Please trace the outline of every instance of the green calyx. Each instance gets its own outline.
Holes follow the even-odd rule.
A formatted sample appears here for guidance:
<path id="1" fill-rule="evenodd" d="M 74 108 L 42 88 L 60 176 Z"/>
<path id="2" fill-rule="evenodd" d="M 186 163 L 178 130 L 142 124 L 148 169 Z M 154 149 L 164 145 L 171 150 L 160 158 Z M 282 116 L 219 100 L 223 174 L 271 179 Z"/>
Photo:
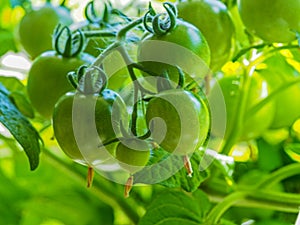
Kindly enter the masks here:
<path id="1" fill-rule="evenodd" d="M 60 23 L 56 28 L 54 32 L 53 39 L 53 47 L 56 52 L 66 58 L 75 57 L 82 52 L 84 45 L 85 41 L 84 34 L 79 30 L 74 31 L 76 32 L 71 32 L 70 28 L 66 26 L 61 27 Z"/>
<path id="2" fill-rule="evenodd" d="M 148 32 L 152 33 L 158 36 L 164 35 L 171 31 L 175 28 L 177 24 L 176 19 L 177 21 L 177 10 L 174 4 L 167 2 L 162 4 L 164 5 L 163 6 L 166 11 L 165 13 L 160 13 L 158 14 L 157 15 L 150 2 L 148 12 L 146 13 L 143 19 L 143 23 L 145 28 Z M 151 24 L 151 26 L 148 25 L 149 21 Z"/>
<path id="3" fill-rule="evenodd" d="M 70 72 L 68 75 L 68 79 L 74 88 L 76 89 L 83 94 L 87 95 L 91 95 L 96 94 L 96 93 L 101 94 L 104 89 L 106 89 L 107 85 L 107 77 L 104 71 L 100 68 L 96 66 L 90 67 L 92 68 L 87 68 L 87 66 L 81 66 L 78 70 L 77 72 Z"/>

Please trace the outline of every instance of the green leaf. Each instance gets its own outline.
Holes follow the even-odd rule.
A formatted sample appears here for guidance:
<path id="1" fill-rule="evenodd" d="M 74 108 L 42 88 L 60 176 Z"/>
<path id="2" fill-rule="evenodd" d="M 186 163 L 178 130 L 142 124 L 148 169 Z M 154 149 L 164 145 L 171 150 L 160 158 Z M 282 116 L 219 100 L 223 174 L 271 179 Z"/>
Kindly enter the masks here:
<path id="1" fill-rule="evenodd" d="M 25 87 L 20 80 L 15 77 L 8 77 L 0 76 L 0 83 L 1 83 L 6 87 L 9 92 L 7 94 L 20 112 L 27 117 L 32 118 L 34 117 L 34 110 L 31 105 L 27 96 L 27 92 Z"/>
<path id="2" fill-rule="evenodd" d="M 181 191 L 173 191 L 167 190 L 167 191 L 160 193 L 152 202 L 149 206 L 145 214 L 140 221 L 138 225 L 171 225 L 169 224 L 176 225 L 197 225 L 201 224 L 202 207 L 202 203 L 197 201 L 197 199 L 192 196 L 185 193 Z"/>
<path id="3" fill-rule="evenodd" d="M 8 92 L 4 86 L 0 82 L 0 121 L 11 133 L 18 142 L 23 148 L 29 160 L 31 170 L 36 169 L 39 163 L 40 143 L 41 139 L 38 133 L 35 129 L 26 118 L 22 115 L 11 101 L 7 94 Z"/>
<path id="4" fill-rule="evenodd" d="M 0 29 L 0 44 L 1 42 L 0 49 L 0 56 L 4 55 L 7 52 L 11 50 L 16 52 L 17 50 L 15 43 L 14 38 L 13 32 L 8 30 L 2 29 Z"/>
<path id="5" fill-rule="evenodd" d="M 160 180 L 159 184 L 168 187 L 173 188 L 177 188 L 179 187 L 189 192 L 193 192 L 198 188 L 201 183 L 209 177 L 209 174 L 207 170 L 201 171 L 199 169 L 200 162 L 202 157 L 200 151 L 196 151 L 190 159 L 193 170 L 192 177 L 189 177 L 186 170 L 183 166 L 183 157 L 167 153 L 167 152 L 162 149 L 158 149 L 153 151 L 152 155 L 147 167 L 134 175 L 134 183 L 144 183 L 148 184 L 157 183 L 158 180 Z"/>
<path id="6" fill-rule="evenodd" d="M 211 202 L 210 202 L 208 197 L 206 193 L 199 189 L 197 190 L 196 191 L 192 193 L 193 197 L 195 198 L 198 203 L 201 203 L 201 212 L 200 214 L 201 218 L 204 218 L 210 210 L 212 206 Z"/>
<path id="7" fill-rule="evenodd" d="M 0 74 L 0 84 L 1 82 L 3 86 L 2 87 L 5 86 L 5 90 L 6 89 L 10 92 L 17 91 L 21 91 L 24 95 L 26 92 L 26 88 L 18 78 L 14 77 L 10 77 L 2 76 Z M 0 87 L 1 88 L 1 85 Z"/>
<path id="8" fill-rule="evenodd" d="M 25 116 L 29 118 L 34 118 L 34 111 L 29 101 L 22 93 L 18 91 L 14 91 L 9 94 L 9 97 L 11 100 L 15 105 L 20 112 Z"/>

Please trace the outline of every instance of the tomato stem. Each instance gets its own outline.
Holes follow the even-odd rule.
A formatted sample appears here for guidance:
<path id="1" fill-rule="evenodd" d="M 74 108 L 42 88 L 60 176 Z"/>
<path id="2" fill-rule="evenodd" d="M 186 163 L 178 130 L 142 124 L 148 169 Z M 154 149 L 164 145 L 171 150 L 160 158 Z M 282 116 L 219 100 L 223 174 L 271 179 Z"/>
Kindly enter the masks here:
<path id="1" fill-rule="evenodd" d="M 231 194 L 222 199 L 222 202 L 218 203 L 208 214 L 206 217 L 206 220 L 204 224 L 209 225 L 213 225 L 217 224 L 219 220 L 226 211 L 237 202 L 243 199 L 246 195 L 246 193 L 244 192 L 235 192 Z"/>
<path id="2" fill-rule="evenodd" d="M 300 164 L 298 163 L 292 163 L 294 164 L 290 164 L 277 170 L 267 176 L 257 184 L 256 184 L 255 188 L 259 189 L 260 188 L 264 188 L 269 187 L 273 185 L 282 181 L 283 180 L 298 174 L 300 173 Z"/>
<path id="3" fill-rule="evenodd" d="M 207 191 L 206 192 L 212 202 L 218 203 L 210 212 L 206 217 L 205 224 L 209 225 L 213 225 L 217 224 L 220 219 L 225 212 L 232 206 L 256 208 L 266 209 L 279 211 L 283 212 L 294 213 L 299 213 L 299 206 L 300 202 L 299 195 L 295 194 L 290 194 L 278 192 L 270 192 L 269 190 L 265 190 L 251 189 L 252 190 L 238 191 L 232 193 L 232 194 L 225 196 L 221 194 L 214 193 Z"/>
<path id="4" fill-rule="evenodd" d="M 240 50 L 232 59 L 233 62 L 236 62 L 239 58 L 243 56 L 248 52 L 253 49 L 262 49 L 266 47 L 266 46 L 270 46 L 269 47 L 273 45 L 271 44 L 264 43 L 262 44 L 254 45 Z"/>
<path id="5" fill-rule="evenodd" d="M 119 42 L 124 40 L 127 34 L 127 32 L 139 25 L 143 23 L 143 17 L 141 17 L 131 22 L 119 30 L 117 34 L 117 41 Z"/>
<path id="6" fill-rule="evenodd" d="M 87 38 L 103 37 L 116 37 L 116 32 L 101 30 L 95 30 L 91 31 L 83 31 L 84 36 Z"/>

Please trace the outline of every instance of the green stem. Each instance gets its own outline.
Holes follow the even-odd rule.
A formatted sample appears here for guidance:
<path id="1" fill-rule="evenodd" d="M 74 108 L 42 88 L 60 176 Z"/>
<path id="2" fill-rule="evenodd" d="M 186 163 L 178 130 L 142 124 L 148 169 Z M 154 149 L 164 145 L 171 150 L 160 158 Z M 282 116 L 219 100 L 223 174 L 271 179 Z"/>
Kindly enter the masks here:
<path id="1" fill-rule="evenodd" d="M 233 206 L 261 208 L 279 211 L 284 212 L 295 213 L 299 213 L 300 198 L 299 194 L 279 192 L 269 190 L 265 189 L 289 177 L 299 174 L 300 168 L 300 163 L 294 163 L 279 169 L 272 173 L 263 180 L 253 187 L 243 186 L 238 187 L 236 191 L 228 195 L 225 186 L 219 189 L 213 188 L 209 186 L 205 190 L 210 197 L 212 202 L 219 202 L 210 212 L 207 217 L 207 224 L 213 225 L 217 223 L 226 210 Z M 217 184 L 212 184 L 213 187 Z M 222 182 L 220 184 L 222 187 Z M 227 195 L 225 198 L 224 195 Z"/>
<path id="2" fill-rule="evenodd" d="M 131 131 L 134 136 L 137 136 L 137 128 L 138 110 L 138 96 L 140 88 L 142 87 L 137 80 L 137 78 L 134 72 L 132 64 L 133 62 L 126 51 L 123 46 L 122 46 L 118 49 L 120 53 L 127 66 L 127 69 L 131 78 L 131 79 L 134 83 L 133 82 L 134 88 L 133 111 L 131 117 Z"/>
<path id="3" fill-rule="evenodd" d="M 92 64 L 91 67 L 94 66 L 100 66 L 107 55 L 109 55 L 110 51 L 111 51 L 116 48 L 120 46 L 121 44 L 120 42 L 116 41 L 114 42 L 105 49 L 96 59 Z"/>
<path id="4" fill-rule="evenodd" d="M 286 203 L 283 201 L 278 202 L 276 199 L 269 200 L 250 197 L 246 197 L 245 199 L 239 199 L 241 200 L 235 202 L 232 206 L 238 207 L 253 208 L 265 209 L 278 211 L 282 212 L 293 213 L 298 213 L 299 211 L 299 202 L 294 201 L 293 203 Z M 216 194 L 214 193 L 206 192 L 206 193 L 209 197 L 210 201 L 214 203 L 219 203 L 223 202 L 226 197 L 223 195 Z M 293 194 L 294 197 L 297 197 L 296 194 Z M 276 195 L 277 199 L 280 196 Z M 265 193 L 263 194 L 267 194 L 269 193 Z"/>
<path id="5" fill-rule="evenodd" d="M 256 186 L 257 190 L 259 188 L 264 188 L 269 187 L 275 184 L 280 182 L 285 179 L 291 177 L 295 175 L 300 174 L 300 163 L 293 163 L 295 164 L 290 164 L 286 166 L 281 168 L 270 174 L 264 179 L 257 184 Z"/>
<path id="6" fill-rule="evenodd" d="M 133 21 L 118 31 L 116 37 L 116 41 L 114 42 L 110 45 L 99 55 L 91 66 L 94 66 L 101 65 L 101 64 L 104 59 L 109 53 L 112 50 L 120 46 L 126 37 L 127 32 L 137 26 L 143 22 L 143 17 Z"/>
<path id="7" fill-rule="evenodd" d="M 259 110 L 265 105 L 270 102 L 279 94 L 291 87 L 295 85 L 300 83 L 300 78 L 293 80 L 289 82 L 284 83 L 283 85 L 276 89 L 272 92 L 265 98 L 261 101 L 252 107 L 247 113 L 246 118 L 251 115 L 252 115 L 256 114 L 258 110 Z"/>
<path id="8" fill-rule="evenodd" d="M 253 49 L 261 49 L 267 46 L 271 46 L 268 44 L 264 43 L 262 44 L 254 45 L 243 49 L 238 52 L 232 59 L 233 62 L 236 62 L 240 57 L 244 55 L 248 52 Z"/>
<path id="9" fill-rule="evenodd" d="M 96 30 L 94 31 L 83 31 L 84 36 L 87 38 L 103 37 L 116 37 L 116 32 L 107 31 L 99 30 L 100 31 Z"/>
<path id="10" fill-rule="evenodd" d="M 127 66 L 127 69 L 129 73 L 131 79 L 137 87 L 142 94 L 143 95 L 144 93 L 153 94 L 155 94 L 154 93 L 144 88 L 139 82 L 135 74 L 134 69 L 134 68 L 139 69 L 143 68 L 142 67 L 136 63 L 134 63 L 123 46 L 121 46 L 116 50 L 118 50 L 122 57 L 124 61 Z M 154 76 L 158 76 L 156 75 L 157 74 L 153 75 L 154 73 L 151 74 Z M 143 69 L 142 71 L 144 71 Z"/>
<path id="11" fill-rule="evenodd" d="M 123 41 L 125 38 L 128 31 L 139 25 L 143 23 L 143 17 L 141 17 L 131 22 L 127 25 L 118 31 L 117 36 L 117 41 Z"/>
<path id="12" fill-rule="evenodd" d="M 140 216 L 137 211 L 137 207 L 135 203 L 127 201 L 124 197 L 123 194 L 115 191 L 116 189 L 107 180 L 103 179 L 99 182 L 95 179 L 94 184 L 91 189 L 96 196 L 102 201 L 106 203 L 115 209 L 120 209 L 127 216 L 129 220 L 131 220 L 133 224 L 137 224 L 139 220 Z M 86 175 L 80 171 L 70 164 L 67 164 L 66 162 L 59 158 L 48 149 L 44 149 L 43 153 L 55 164 L 58 165 L 59 169 L 63 170 L 63 172 L 69 174 L 69 178 L 70 177 L 82 184 L 85 184 L 86 180 Z"/>
<path id="13" fill-rule="evenodd" d="M 247 196 L 253 198 L 258 199 L 262 201 L 267 201 L 276 202 L 282 204 L 296 204 L 298 209 L 300 202 L 300 195 L 298 194 L 289 193 L 274 191 L 272 191 L 268 189 L 250 189 L 250 191 L 248 187 L 248 189 L 244 191 L 247 193 Z"/>
<path id="14" fill-rule="evenodd" d="M 219 220 L 226 211 L 232 206 L 241 200 L 243 200 L 246 195 L 246 193 L 244 192 L 236 192 L 229 195 L 222 199 L 222 201 L 215 206 L 209 213 L 206 218 L 205 222 L 203 224 L 209 225 L 213 225 L 217 224 Z"/>
<path id="15" fill-rule="evenodd" d="M 300 198 L 299 194 L 294 194 L 278 192 L 271 192 L 268 190 L 251 190 L 247 189 L 249 190 L 238 191 L 226 196 L 213 194 L 207 191 L 207 193 L 211 201 L 219 203 L 209 212 L 206 218 L 205 224 L 210 225 L 216 225 L 222 216 L 230 207 L 234 206 L 256 208 L 260 208 L 279 211 L 283 212 L 294 213 L 299 213 Z"/>
<path id="16" fill-rule="evenodd" d="M 253 68 L 252 67 L 251 67 L 244 68 L 244 72 L 243 75 L 240 80 L 240 85 L 239 90 L 240 94 L 235 114 L 236 115 L 235 120 L 233 123 L 235 125 L 228 135 L 228 139 L 224 141 L 224 145 L 222 147 L 222 154 L 226 154 L 227 155 L 230 151 L 233 145 L 238 141 L 239 137 L 239 136 L 242 132 L 243 125 L 246 112 L 248 95 L 250 88 L 252 72 L 253 72 Z"/>
<path id="17" fill-rule="evenodd" d="M 279 51 L 287 49 L 292 49 L 299 48 L 299 45 L 288 45 L 277 47 L 276 47 L 273 45 L 265 43 L 261 43 L 263 44 L 254 45 L 241 50 L 235 55 L 232 59 L 233 62 L 237 61 L 241 56 L 245 55 L 245 54 L 253 49 L 262 49 L 268 46 L 268 47 L 272 47 L 271 48 L 268 52 L 265 53 L 270 54 L 272 54 Z"/>

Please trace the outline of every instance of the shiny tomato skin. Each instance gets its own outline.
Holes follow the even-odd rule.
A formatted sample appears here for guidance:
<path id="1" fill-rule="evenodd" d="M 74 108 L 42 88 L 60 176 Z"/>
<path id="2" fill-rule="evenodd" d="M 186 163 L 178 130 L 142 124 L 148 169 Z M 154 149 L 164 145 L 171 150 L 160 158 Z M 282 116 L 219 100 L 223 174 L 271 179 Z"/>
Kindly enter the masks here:
<path id="1" fill-rule="evenodd" d="M 177 20 L 177 24 L 176 27 L 165 35 L 158 35 L 150 33 L 143 38 L 138 47 L 137 60 L 143 65 L 146 70 L 154 72 L 157 76 L 161 76 L 167 70 L 170 80 L 176 83 L 178 82 L 179 75 L 176 66 L 180 67 L 186 75 L 186 81 L 189 82 L 191 81 L 190 77 L 197 80 L 197 81 L 203 78 L 207 74 L 210 61 L 210 50 L 206 40 L 202 33 L 196 27 L 191 24 L 181 20 Z M 146 76 L 147 76 L 147 73 L 142 73 Z"/>
<path id="2" fill-rule="evenodd" d="M 50 119 L 52 115 L 54 106 L 60 97 L 67 92 L 73 90 L 74 88 L 70 83 L 67 78 L 68 72 L 75 71 L 81 66 L 85 64 L 89 64 L 93 62 L 94 58 L 92 56 L 85 54 L 81 54 L 76 57 L 67 58 L 57 54 L 55 51 L 47 51 L 42 54 L 36 58 L 33 62 L 28 75 L 27 89 L 30 101 L 35 109 L 46 119 Z"/>
<path id="3" fill-rule="evenodd" d="M 158 94 L 149 101 L 146 112 L 146 120 L 148 127 L 151 131 L 153 140 L 157 142 L 163 149 L 171 153 L 180 155 L 184 155 L 192 153 L 202 145 L 206 139 L 210 128 L 210 115 L 209 110 L 205 102 L 197 96 L 192 93 L 191 92 L 179 89 L 170 89 L 162 92 Z"/>
<path id="4" fill-rule="evenodd" d="M 230 76 L 224 77 L 218 80 L 218 85 L 213 86 L 208 98 L 210 105 L 214 110 L 211 117 L 215 120 L 214 122 L 215 126 L 212 126 L 212 134 L 227 140 L 231 137 L 236 130 L 237 121 L 236 120 L 241 110 L 240 106 L 241 106 L 240 100 L 242 92 L 241 83 L 241 76 Z M 245 116 L 242 120 L 242 127 L 237 135 L 239 141 L 247 141 L 259 137 L 270 127 L 274 117 L 275 109 L 274 103 L 270 102 L 261 106 L 257 111 L 252 113 L 251 109 L 257 105 L 269 95 L 270 89 L 266 80 L 257 74 L 250 78 L 250 89 L 244 93 L 247 93 Z M 225 127 L 224 126 L 224 119 L 226 120 Z"/>
<path id="5" fill-rule="evenodd" d="M 66 8 L 61 6 L 55 7 L 50 4 L 46 3 L 42 8 L 34 9 L 24 16 L 20 22 L 18 29 L 18 33 L 19 39 L 22 45 L 25 50 L 30 56 L 33 59 L 45 51 L 52 49 L 52 37 L 55 27 L 60 23 L 64 25 L 70 25 L 72 22 L 70 11 Z"/>
<path id="6" fill-rule="evenodd" d="M 178 17 L 183 19 L 188 22 L 192 23 L 194 25 L 202 32 L 206 39 L 210 48 L 211 54 L 211 59 L 210 68 L 214 71 L 218 70 L 228 61 L 231 54 L 232 47 L 235 30 L 234 25 L 229 12 L 226 6 L 222 2 L 214 0 L 198 0 L 194 1 L 184 1 L 177 4 L 178 13 Z"/>
<path id="7" fill-rule="evenodd" d="M 271 43 L 277 42 L 282 43 L 290 42 L 296 39 L 296 35 L 295 31 L 300 32 L 300 13 L 299 15 L 300 7 L 300 1 L 296 0 L 239 0 L 237 2 L 240 15 L 243 22 L 249 32 L 259 37 L 265 41 Z"/>
<path id="8" fill-rule="evenodd" d="M 70 92 L 67 93 L 61 97 L 55 106 L 53 117 L 53 125 L 55 137 L 59 145 L 64 152 L 68 156 L 73 160 L 82 164 L 93 164 L 100 163 L 114 156 L 117 142 L 104 146 L 100 145 L 121 136 L 120 129 L 120 120 L 125 126 L 128 122 L 128 117 L 125 104 L 121 97 L 115 92 L 106 88 L 101 94 L 86 95 L 78 93 Z"/>

